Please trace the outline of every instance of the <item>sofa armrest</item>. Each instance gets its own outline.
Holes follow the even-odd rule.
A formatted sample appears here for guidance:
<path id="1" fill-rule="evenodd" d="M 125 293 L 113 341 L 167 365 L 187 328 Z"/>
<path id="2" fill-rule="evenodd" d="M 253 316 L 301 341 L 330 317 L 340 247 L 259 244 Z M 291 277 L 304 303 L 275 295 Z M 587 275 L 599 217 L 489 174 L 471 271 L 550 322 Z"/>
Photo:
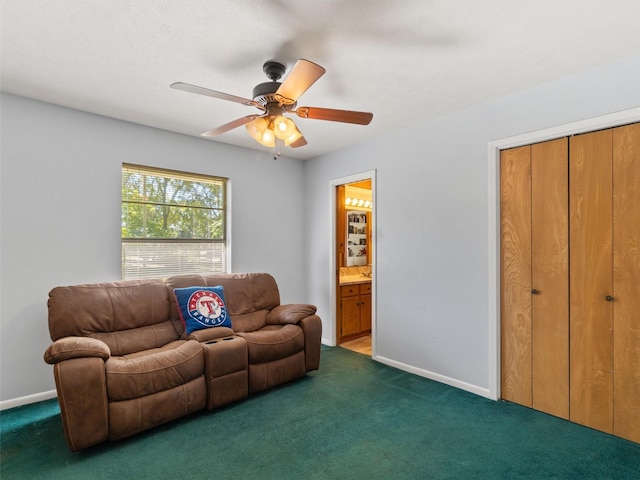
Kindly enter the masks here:
<path id="1" fill-rule="evenodd" d="M 94 338 L 70 336 L 61 338 L 52 343 L 45 352 L 44 357 L 45 362 L 49 364 L 55 364 L 65 360 L 76 358 L 97 357 L 106 361 L 111 355 L 109 347 L 103 342 Z"/>
<path id="2" fill-rule="evenodd" d="M 279 305 L 269 312 L 266 318 L 266 324 L 276 325 L 293 324 L 297 324 L 304 318 L 314 315 L 316 311 L 316 306 L 308 304 L 288 304 L 286 305 Z"/>
<path id="3" fill-rule="evenodd" d="M 318 369 L 320 364 L 321 351 L 322 321 L 317 315 L 312 315 L 303 319 L 299 324 L 304 333 L 305 349 L 305 367 L 307 372 Z"/>
<path id="4" fill-rule="evenodd" d="M 64 433 L 68 445 L 71 451 L 78 451 L 105 441 L 109 438 L 109 416 L 105 359 L 95 356 L 86 356 L 81 358 L 71 358 L 54 364 L 53 368 Z"/>
<path id="5" fill-rule="evenodd" d="M 187 339 L 192 340 L 196 340 L 201 343 L 220 338 L 233 336 L 234 332 L 231 328 L 225 327 L 214 327 L 212 328 L 207 328 L 195 331 L 188 335 Z"/>

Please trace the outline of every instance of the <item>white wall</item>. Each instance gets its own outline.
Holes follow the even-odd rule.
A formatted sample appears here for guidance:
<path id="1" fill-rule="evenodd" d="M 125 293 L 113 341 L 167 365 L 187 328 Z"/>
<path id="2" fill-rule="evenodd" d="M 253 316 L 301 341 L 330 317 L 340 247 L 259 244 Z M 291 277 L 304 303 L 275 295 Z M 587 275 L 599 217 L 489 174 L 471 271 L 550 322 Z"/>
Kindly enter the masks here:
<path id="1" fill-rule="evenodd" d="M 262 153 L 122 122 L 5 94 L 1 95 L 0 216 L 0 402 L 53 390 L 52 370 L 41 358 L 49 342 L 46 305 L 47 292 L 56 285 L 113 280 L 120 278 L 120 168 L 122 161 L 230 177 L 232 181 L 233 221 L 233 271 L 270 271 L 279 283 L 283 303 L 303 301 L 316 304 L 323 323 L 325 340 L 333 338 L 335 321 L 331 316 L 331 180 L 375 169 L 377 181 L 377 278 L 377 341 L 376 350 L 379 360 L 484 394 L 489 387 L 488 248 L 488 169 L 487 146 L 490 141 L 640 106 L 640 57 L 636 56 L 382 137 L 349 149 L 305 162 L 282 158 L 275 162 Z"/>
<path id="2" fill-rule="evenodd" d="M 377 210 L 377 266 L 376 271 L 377 311 L 375 352 L 378 360 L 488 396 L 490 363 L 489 346 L 488 184 L 488 142 L 495 140 L 640 106 L 640 55 L 503 98 L 377 139 L 306 163 L 305 180 L 307 191 L 307 237 L 308 301 L 316 304 L 323 323 L 323 338 L 333 338 L 335 322 L 330 316 L 332 298 L 330 286 L 331 272 L 331 179 L 376 169 L 377 189 L 375 203 Z"/>
<path id="3" fill-rule="evenodd" d="M 120 218 L 121 164 L 125 162 L 228 177 L 232 186 L 232 271 L 265 271 L 273 274 L 279 284 L 282 303 L 304 302 L 303 243 L 303 162 L 282 157 L 275 161 L 268 154 L 171 133 L 9 95 L 1 94 L 1 143 L 0 332 L 0 402 L 39 394 L 55 389 L 51 366 L 44 364 L 43 353 L 49 343 L 46 300 L 49 290 L 54 286 L 120 279 Z"/>

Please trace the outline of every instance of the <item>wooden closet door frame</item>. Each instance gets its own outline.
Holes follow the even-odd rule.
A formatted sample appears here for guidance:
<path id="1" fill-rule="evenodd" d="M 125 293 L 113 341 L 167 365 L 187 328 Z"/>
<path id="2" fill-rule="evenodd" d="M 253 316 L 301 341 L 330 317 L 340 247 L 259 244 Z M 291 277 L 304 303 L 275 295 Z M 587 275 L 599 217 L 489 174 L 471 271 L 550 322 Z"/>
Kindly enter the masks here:
<path id="1" fill-rule="evenodd" d="M 630 123 L 640 122 L 640 106 L 631 109 L 591 118 L 550 128 L 496 140 L 488 142 L 488 277 L 488 315 L 489 327 L 488 350 L 489 387 L 486 397 L 495 400 L 499 400 L 501 396 L 500 387 L 500 363 L 501 359 L 500 342 L 500 320 L 501 316 L 500 303 L 500 234 L 500 151 L 505 149 L 518 147 L 563 137 L 602 129 L 615 127 Z"/>

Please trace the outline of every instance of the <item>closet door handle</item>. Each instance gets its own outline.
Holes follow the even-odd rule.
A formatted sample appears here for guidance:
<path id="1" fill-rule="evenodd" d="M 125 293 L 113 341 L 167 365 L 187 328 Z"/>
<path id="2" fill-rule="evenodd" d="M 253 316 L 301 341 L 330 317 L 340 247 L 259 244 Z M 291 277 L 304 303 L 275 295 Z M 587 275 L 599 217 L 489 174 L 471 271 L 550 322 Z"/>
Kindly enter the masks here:
<path id="1" fill-rule="evenodd" d="M 535 289 L 532 289 L 531 292 L 531 294 L 535 295 L 539 293 L 539 291 Z"/>
<path id="2" fill-rule="evenodd" d="M 605 296 L 605 300 L 609 302 L 612 302 L 614 299 L 614 297 L 610 295 L 606 295 L 608 296 Z"/>

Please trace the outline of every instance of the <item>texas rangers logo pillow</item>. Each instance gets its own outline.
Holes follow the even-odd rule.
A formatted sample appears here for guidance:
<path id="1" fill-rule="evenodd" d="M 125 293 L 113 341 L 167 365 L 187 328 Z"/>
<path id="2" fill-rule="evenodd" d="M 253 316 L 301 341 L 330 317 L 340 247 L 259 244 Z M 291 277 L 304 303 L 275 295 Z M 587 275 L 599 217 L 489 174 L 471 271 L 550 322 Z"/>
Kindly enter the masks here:
<path id="1" fill-rule="evenodd" d="M 231 328 L 232 324 L 227 309 L 222 286 L 207 287 L 195 286 L 197 287 L 178 288 L 174 289 L 174 294 L 177 302 L 181 317 L 185 325 L 185 330 L 188 335 L 194 331 L 207 328 L 224 326 Z"/>

